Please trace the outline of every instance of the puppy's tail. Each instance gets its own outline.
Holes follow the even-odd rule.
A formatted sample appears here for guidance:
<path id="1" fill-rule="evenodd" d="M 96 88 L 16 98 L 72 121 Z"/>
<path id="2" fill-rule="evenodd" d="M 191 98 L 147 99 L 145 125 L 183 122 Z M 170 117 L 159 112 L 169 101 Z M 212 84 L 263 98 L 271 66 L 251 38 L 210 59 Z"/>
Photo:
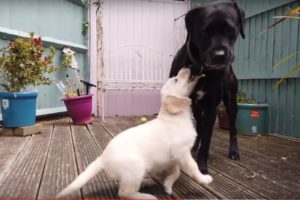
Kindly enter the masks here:
<path id="1" fill-rule="evenodd" d="M 103 165 L 101 157 L 99 157 L 89 165 L 73 182 L 59 193 L 56 197 L 57 198 L 65 197 L 70 194 L 81 188 L 84 185 L 91 179 L 101 171 L 103 170 Z"/>

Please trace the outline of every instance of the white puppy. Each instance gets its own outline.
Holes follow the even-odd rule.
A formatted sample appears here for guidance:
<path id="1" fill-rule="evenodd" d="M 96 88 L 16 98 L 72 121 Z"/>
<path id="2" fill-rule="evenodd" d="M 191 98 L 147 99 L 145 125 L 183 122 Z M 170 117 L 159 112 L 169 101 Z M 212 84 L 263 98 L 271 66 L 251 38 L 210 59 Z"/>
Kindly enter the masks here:
<path id="1" fill-rule="evenodd" d="M 208 184 L 212 181 L 212 177 L 208 175 L 204 175 L 199 171 L 196 163 L 191 156 L 190 150 L 195 140 L 196 132 L 193 125 L 191 109 L 191 100 L 188 98 L 199 77 L 193 78 L 189 69 L 184 68 L 179 71 L 178 76 L 168 80 L 161 90 L 161 101 L 162 105 L 157 118 L 147 123 L 124 131 L 111 140 L 101 156 L 88 166 L 86 170 L 75 179 L 69 186 L 59 193 L 57 197 L 63 197 L 79 189 L 98 173 L 103 170 L 113 178 L 119 182 L 119 196 L 124 198 L 147 199 L 154 199 L 155 196 L 139 192 L 141 184 L 146 175 L 154 177 L 163 172 L 167 172 L 163 184 L 166 192 L 171 194 L 173 184 L 179 176 L 181 170 L 183 171 L 200 184 Z"/>

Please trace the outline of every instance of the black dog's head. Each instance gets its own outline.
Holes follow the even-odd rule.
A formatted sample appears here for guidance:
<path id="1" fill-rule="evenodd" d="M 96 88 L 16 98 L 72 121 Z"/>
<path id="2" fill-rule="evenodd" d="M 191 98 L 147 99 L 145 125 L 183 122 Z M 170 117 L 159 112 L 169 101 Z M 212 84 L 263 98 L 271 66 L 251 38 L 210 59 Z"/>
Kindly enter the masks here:
<path id="1" fill-rule="evenodd" d="M 194 58 L 199 62 L 203 64 L 207 70 L 213 70 L 222 69 L 232 63 L 234 59 L 233 50 L 234 52 L 234 44 L 239 34 L 240 33 L 243 38 L 245 37 L 244 30 L 244 12 L 239 8 L 235 2 L 223 0 L 225 1 L 217 1 L 213 3 L 197 7 L 189 11 L 186 16 L 185 21 L 188 34 L 187 43 L 189 50 Z"/>

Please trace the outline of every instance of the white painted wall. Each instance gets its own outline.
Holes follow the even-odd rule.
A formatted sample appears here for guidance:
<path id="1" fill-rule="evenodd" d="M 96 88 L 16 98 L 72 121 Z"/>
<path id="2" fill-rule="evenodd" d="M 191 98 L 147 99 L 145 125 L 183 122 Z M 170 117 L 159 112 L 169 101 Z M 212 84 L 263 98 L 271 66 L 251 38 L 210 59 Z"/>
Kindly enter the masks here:
<path id="1" fill-rule="evenodd" d="M 160 105 L 159 90 L 161 86 L 168 77 L 172 60 L 174 56 L 185 40 L 186 32 L 184 22 L 184 15 L 189 9 L 189 1 L 163 0 L 103 0 L 100 17 L 103 30 L 102 38 L 100 38 L 102 51 L 102 63 L 98 61 L 98 73 L 103 70 L 104 77 L 98 76 L 99 87 L 105 88 L 105 92 L 99 93 L 99 105 L 99 110 L 103 111 L 100 106 L 104 105 L 104 115 L 140 115 L 157 113 Z M 100 95 L 104 95 L 102 99 Z"/>

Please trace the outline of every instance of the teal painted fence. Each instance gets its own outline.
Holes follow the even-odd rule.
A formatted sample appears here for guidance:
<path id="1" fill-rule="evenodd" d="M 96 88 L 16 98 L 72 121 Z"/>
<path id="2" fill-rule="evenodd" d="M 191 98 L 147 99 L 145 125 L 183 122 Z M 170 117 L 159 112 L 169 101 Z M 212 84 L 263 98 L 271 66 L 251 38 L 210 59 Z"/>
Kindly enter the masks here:
<path id="1" fill-rule="evenodd" d="M 46 46 L 52 45 L 58 50 L 55 59 L 55 64 L 59 64 L 62 59 L 62 55 L 61 51 L 63 47 L 67 46 L 76 51 L 76 58 L 80 68 L 80 76 L 88 80 L 89 76 L 89 69 L 87 63 L 87 37 L 82 35 L 82 23 L 87 20 L 87 9 L 81 0 L 14 0 L 0 0 L 0 47 L 4 46 L 11 40 L 16 38 L 17 36 L 28 37 L 28 32 L 33 32 L 37 35 L 42 36 L 43 44 Z M 55 86 L 55 83 L 51 85 L 38 87 L 39 94 L 37 100 L 38 114 L 47 114 L 65 111 L 65 108 L 60 99 L 61 94 Z M 60 80 L 65 79 L 66 74 L 70 74 L 72 77 L 72 70 L 58 72 L 51 77 L 55 80 Z"/>
<path id="2" fill-rule="evenodd" d="M 236 0 L 239 6 L 245 10 L 246 19 L 245 26 L 245 31 L 246 39 L 239 38 L 235 47 L 235 51 L 236 59 L 233 66 L 235 72 L 239 80 L 239 89 L 245 91 L 249 96 L 253 96 L 259 100 L 266 100 L 270 104 L 269 121 L 269 132 L 294 137 L 300 137 L 300 80 L 297 73 L 294 74 L 277 89 L 273 89 L 275 82 L 287 72 L 292 67 L 300 62 L 300 56 L 291 60 L 283 66 L 275 70 L 272 69 L 272 66 L 282 59 L 291 54 L 300 50 L 300 41 L 298 38 L 300 31 L 299 20 L 287 20 L 266 33 L 261 32 L 275 21 L 272 17 L 280 15 L 286 15 L 290 10 L 290 8 L 295 8 L 299 6 L 299 2 L 292 0 Z M 192 7 L 212 1 L 204 0 L 191 0 Z"/>

